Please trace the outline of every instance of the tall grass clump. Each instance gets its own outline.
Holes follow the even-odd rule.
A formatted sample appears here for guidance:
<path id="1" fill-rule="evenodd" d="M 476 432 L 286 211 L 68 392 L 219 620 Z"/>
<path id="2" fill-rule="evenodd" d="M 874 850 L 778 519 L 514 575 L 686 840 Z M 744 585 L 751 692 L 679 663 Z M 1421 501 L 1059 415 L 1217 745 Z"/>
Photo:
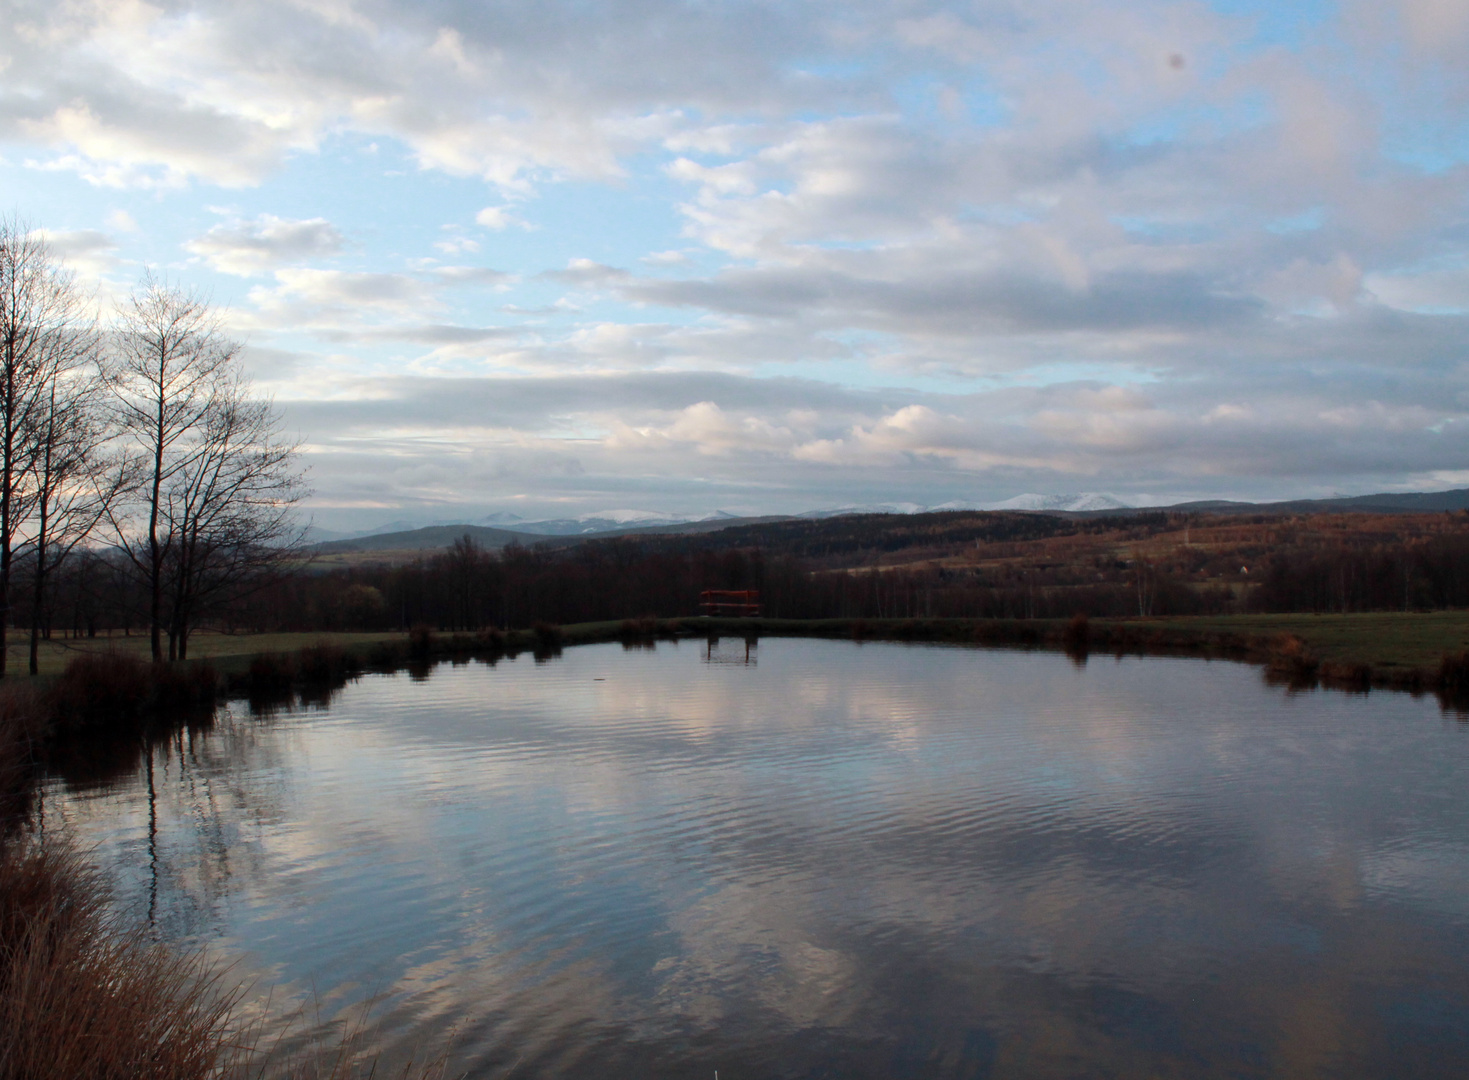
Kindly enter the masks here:
<path id="1" fill-rule="evenodd" d="M 1294 686 L 1307 686 L 1314 684 L 1321 663 L 1309 650 L 1302 638 L 1291 634 L 1282 634 L 1271 641 L 1267 658 L 1267 676 Z"/>
<path id="2" fill-rule="evenodd" d="M 272 652 L 259 654 L 252 658 L 247 673 L 248 691 L 252 699 L 267 699 L 288 695 L 293 687 L 297 672 L 295 658 L 288 654 Z"/>
<path id="3" fill-rule="evenodd" d="M 1089 619 L 1085 612 L 1077 612 L 1062 631 L 1062 642 L 1065 653 L 1074 657 L 1086 656 L 1089 650 L 1091 638 Z"/>
<path id="4" fill-rule="evenodd" d="M 137 726 L 142 721 L 153 699 L 153 675 L 148 664 L 135 657 L 119 653 L 104 652 L 78 656 L 69 663 L 50 689 L 50 711 L 59 729 L 66 730 L 102 731 L 117 734 Z"/>
<path id="5" fill-rule="evenodd" d="M 1454 708 L 1462 715 L 1469 712 L 1469 649 L 1443 655 L 1437 670 L 1436 687 L 1439 698 L 1445 708 Z"/>
<path id="6" fill-rule="evenodd" d="M 563 638 L 562 628 L 558 625 L 543 621 L 536 621 L 532 627 L 533 642 L 532 653 L 535 660 L 541 662 L 560 655 L 562 650 Z"/>
<path id="7" fill-rule="evenodd" d="M 15 831 L 0 846 L 0 1078 L 7 1080 L 348 1080 L 381 1074 L 365 1009 L 357 1020 L 284 1049 L 285 1035 L 265 1046 L 258 1025 L 241 1031 L 237 1012 L 246 988 L 228 980 L 228 970 L 197 952 L 179 953 L 148 938 L 108 908 L 108 888 L 101 874 L 64 843 Z M 439 1080 L 447 1067 L 447 1053 L 410 1059 L 396 1075 L 405 1080 Z"/>
<path id="8" fill-rule="evenodd" d="M 430 626 L 420 623 L 410 628 L 408 646 L 411 659 L 421 661 L 427 660 L 431 656 L 436 638 Z"/>
<path id="9" fill-rule="evenodd" d="M 320 643 L 302 648 L 297 655 L 297 671 L 302 682 L 310 684 L 339 686 L 360 673 L 361 665 L 356 657 L 346 652 L 341 646 L 329 643 Z"/>
<path id="10" fill-rule="evenodd" d="M 106 883 L 69 848 L 51 839 L 44 845 L 21 833 L 0 846 L 0 1077 L 30 1080 L 196 1080 L 214 1077 L 232 1055 L 231 1018 L 239 993 L 222 985 L 219 969 L 211 968 L 198 953 L 177 954 L 126 927 L 108 909 Z"/>
<path id="11" fill-rule="evenodd" d="M 1461 698 L 1469 695 L 1469 650 L 1452 653 L 1444 653 L 1438 667 L 1437 680 L 1438 688 L 1444 693 Z"/>
<path id="12" fill-rule="evenodd" d="M 150 673 L 152 684 L 152 704 L 155 710 L 170 717 L 188 718 L 212 712 L 218 701 L 222 680 L 215 668 L 207 662 L 191 662 L 186 664 L 156 665 Z"/>
<path id="13" fill-rule="evenodd" d="M 623 619 L 619 626 L 619 638 L 626 644 L 634 644 L 655 639 L 658 631 L 658 622 L 655 616 L 645 616 L 635 619 Z"/>
<path id="14" fill-rule="evenodd" d="M 0 845 L 4 844 L 6 834 L 21 824 L 29 813 L 39 775 L 42 745 L 47 733 L 44 710 L 39 693 L 29 686 L 6 683 L 0 690 Z"/>

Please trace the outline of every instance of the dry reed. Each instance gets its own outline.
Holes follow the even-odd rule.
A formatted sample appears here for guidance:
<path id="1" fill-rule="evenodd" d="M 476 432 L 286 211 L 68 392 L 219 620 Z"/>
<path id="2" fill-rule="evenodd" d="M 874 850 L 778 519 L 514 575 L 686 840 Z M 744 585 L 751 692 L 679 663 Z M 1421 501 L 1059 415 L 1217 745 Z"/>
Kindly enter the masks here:
<path id="1" fill-rule="evenodd" d="M 380 1074 L 367 1007 L 346 1024 L 285 1048 L 300 1015 L 290 1018 L 270 1046 L 263 1048 L 260 1024 L 241 1030 L 236 1018 L 245 988 L 229 981 L 227 970 L 197 951 L 180 953 L 147 938 L 140 927 L 129 927 L 109 906 L 106 880 L 67 844 L 21 831 L 0 846 L 0 1080 L 342 1080 Z M 397 1075 L 405 1080 L 440 1080 L 446 1073 L 447 1053 L 408 1060 Z"/>
<path id="2" fill-rule="evenodd" d="M 346 1080 L 378 1073 L 365 1015 L 337 1037 L 323 1036 L 284 1056 L 259 1049 L 260 1028 L 240 1029 L 237 1011 L 245 991 L 200 951 L 180 952 L 149 938 L 142 927 L 131 925 L 110 905 L 106 877 L 53 832 L 43 839 L 27 826 L 47 739 L 63 732 L 70 743 L 106 743 L 145 720 L 150 706 L 212 704 L 218 677 L 208 669 L 170 671 L 161 680 L 136 660 L 106 656 L 79 658 L 47 693 L 25 685 L 0 685 L 0 1080 Z M 446 1055 L 408 1063 L 400 1074 L 405 1080 L 437 1080 L 444 1075 Z M 336 667 L 335 657 L 319 656 L 316 665 Z"/>
<path id="3" fill-rule="evenodd" d="M 0 1077 L 30 1080 L 193 1080 L 214 1077 L 231 1052 L 230 1020 L 239 993 L 223 984 L 221 970 L 207 964 L 200 953 L 177 954 L 128 928 L 107 907 L 105 881 L 70 849 L 51 839 L 44 845 L 25 834 L 13 836 L 0 853 Z"/>

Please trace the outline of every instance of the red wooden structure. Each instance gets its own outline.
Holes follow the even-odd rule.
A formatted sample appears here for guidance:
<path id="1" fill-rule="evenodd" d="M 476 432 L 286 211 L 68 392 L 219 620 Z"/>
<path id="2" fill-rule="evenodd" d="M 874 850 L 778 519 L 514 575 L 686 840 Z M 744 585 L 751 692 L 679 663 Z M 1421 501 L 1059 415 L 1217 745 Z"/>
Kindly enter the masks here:
<path id="1" fill-rule="evenodd" d="M 758 590 L 706 590 L 700 593 L 700 605 L 705 615 L 758 616 L 762 613 Z"/>

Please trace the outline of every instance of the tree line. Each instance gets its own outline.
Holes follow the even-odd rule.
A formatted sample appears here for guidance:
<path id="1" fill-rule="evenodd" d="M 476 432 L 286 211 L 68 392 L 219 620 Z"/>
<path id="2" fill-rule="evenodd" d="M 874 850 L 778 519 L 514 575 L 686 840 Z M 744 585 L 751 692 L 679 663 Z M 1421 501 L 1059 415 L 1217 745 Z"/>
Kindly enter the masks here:
<path id="1" fill-rule="evenodd" d="M 241 367 L 241 345 L 229 337 L 206 297 L 146 272 L 131 293 L 104 313 L 56 256 L 40 231 L 13 217 L 0 220 L 0 677 L 7 672 L 7 634 L 19 617 L 29 633 L 29 671 L 36 673 L 38 642 L 52 628 L 58 589 L 108 591 L 93 606 L 128 609 L 126 627 L 141 601 L 140 628 L 147 632 L 154 661 L 187 657 L 189 635 L 200 621 L 244 597 L 281 570 L 302 535 L 290 512 L 305 494 L 297 444 L 283 436 L 273 404 L 256 396 Z"/>
<path id="2" fill-rule="evenodd" d="M 402 630 L 417 625 L 459 631 L 658 616 L 682 617 L 700 614 L 699 593 L 705 589 L 759 589 L 765 615 L 778 618 L 1068 618 L 1079 613 L 1100 617 L 1277 612 L 1416 610 L 1469 607 L 1469 533 L 1358 546 L 1295 544 L 1263 555 L 1250 586 L 1226 587 L 1192 572 L 1198 565 L 1225 558 L 1188 548 L 1159 558 L 1054 560 L 1019 558 L 999 566 L 973 567 L 936 565 L 827 567 L 820 558 L 758 546 L 735 546 L 718 533 L 697 536 L 628 537 L 486 550 L 464 535 L 448 549 L 403 565 L 366 565 L 283 576 L 241 601 L 230 614 L 235 630 Z"/>

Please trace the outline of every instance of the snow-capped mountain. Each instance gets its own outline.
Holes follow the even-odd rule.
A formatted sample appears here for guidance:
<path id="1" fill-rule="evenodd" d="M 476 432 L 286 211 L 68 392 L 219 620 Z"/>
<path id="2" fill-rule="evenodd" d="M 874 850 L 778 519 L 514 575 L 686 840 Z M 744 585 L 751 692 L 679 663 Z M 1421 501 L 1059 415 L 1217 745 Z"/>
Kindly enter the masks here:
<path id="1" fill-rule="evenodd" d="M 718 510 L 704 515 L 679 515 L 640 509 L 613 509 L 556 519 L 528 520 L 512 512 L 500 511 L 466 522 L 462 519 L 441 519 L 426 522 L 399 520 L 356 532 L 340 532 L 312 527 L 311 538 L 316 542 L 367 537 L 387 533 L 405 532 L 425 527 L 468 523 L 539 536 L 577 536 L 652 527 L 681 525 L 753 517 L 757 512 Z M 1108 493 L 1091 493 L 1057 495 L 1023 494 L 1001 502 L 954 500 L 930 506 L 909 502 L 854 504 L 808 511 L 794 516 L 809 519 L 865 514 L 892 514 L 909 515 L 933 512 L 977 510 L 1084 511 L 1127 509 L 1129 504 Z"/>
<path id="2" fill-rule="evenodd" d="M 922 505 L 909 502 L 851 505 L 807 511 L 795 516 L 803 518 L 816 519 L 847 515 L 870 514 L 901 514 L 908 515 L 926 512 L 929 508 Z"/>
<path id="3" fill-rule="evenodd" d="M 909 502 L 902 502 L 856 505 L 810 511 L 797 515 L 804 518 L 822 518 L 853 514 L 913 514 L 954 511 L 985 510 L 1071 511 L 1072 512 L 1129 509 L 1132 505 L 1106 493 L 1088 492 L 1056 495 L 1024 494 L 999 502 L 987 502 L 967 500 L 954 500 L 927 506 Z"/>
<path id="4" fill-rule="evenodd" d="M 632 509 L 621 509 L 594 512 L 571 518 L 530 521 L 519 520 L 515 523 L 500 526 L 518 531 L 537 535 L 560 536 L 591 534 L 619 530 L 683 524 L 723 519 L 737 519 L 740 515 L 722 511 L 696 516 L 682 516 L 653 511 Z"/>
<path id="5" fill-rule="evenodd" d="M 1000 502 L 990 503 L 978 508 L 993 510 L 1069 511 L 1074 512 L 1127 509 L 1132 507 L 1112 494 L 1088 492 L 1084 493 L 1049 495 L 1027 493 Z"/>

